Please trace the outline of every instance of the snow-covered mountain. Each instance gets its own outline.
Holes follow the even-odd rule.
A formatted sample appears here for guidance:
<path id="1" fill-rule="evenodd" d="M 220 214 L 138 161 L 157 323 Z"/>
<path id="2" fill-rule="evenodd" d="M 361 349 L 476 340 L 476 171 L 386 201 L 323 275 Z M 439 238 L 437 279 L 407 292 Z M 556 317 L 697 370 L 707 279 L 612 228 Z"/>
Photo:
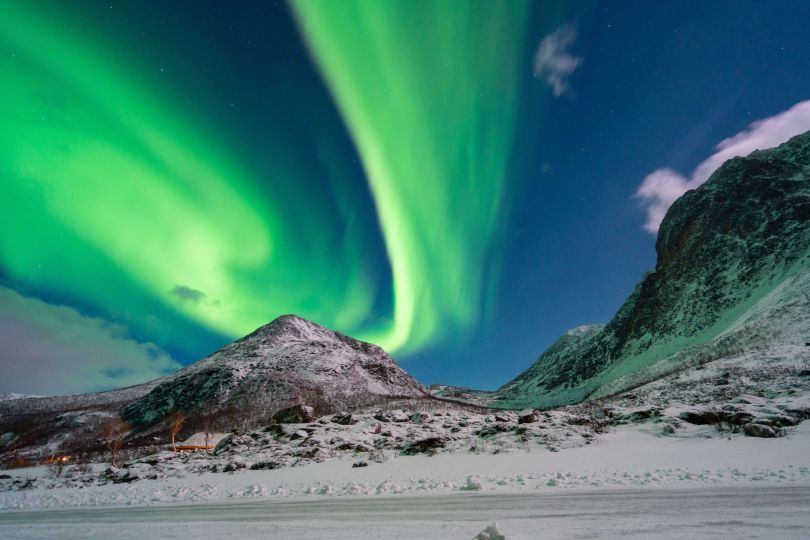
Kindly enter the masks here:
<path id="1" fill-rule="evenodd" d="M 285 315 L 203 359 L 168 377 L 148 393 L 122 409 L 122 416 L 136 426 L 149 425 L 175 410 L 191 413 L 208 410 L 233 410 L 260 417 L 296 401 L 313 406 L 324 404 L 340 407 L 362 404 L 385 396 L 422 397 L 427 395 L 425 388 L 399 367 L 387 353 L 377 346 L 354 339 L 293 315 Z"/>
<path id="2" fill-rule="evenodd" d="M 323 413 L 330 410 L 372 405 L 390 398 L 428 397 L 427 390 L 397 365 L 387 353 L 377 346 L 354 339 L 293 315 L 285 315 L 178 372 L 144 384 L 108 392 L 50 397 L 20 397 L 0 401 L 0 433 L 9 433 L 17 448 L 38 448 L 40 453 L 55 451 L 64 440 L 77 437 L 92 441 L 96 439 L 99 426 L 108 419 L 120 415 L 151 441 L 156 429 L 144 430 L 150 426 L 157 425 L 175 411 L 183 412 L 191 420 L 211 414 L 221 429 L 270 423 L 272 414 L 281 408 L 295 403 L 311 406 Z"/>
<path id="3" fill-rule="evenodd" d="M 743 350 L 763 350 L 785 346 L 804 346 L 810 342 L 810 131 L 773 149 L 757 151 L 744 158 L 729 159 L 704 185 L 683 195 L 669 210 L 661 226 L 655 248 L 658 256 L 655 271 L 647 273 L 608 325 L 575 330 L 562 337 L 525 372 L 496 392 L 493 405 L 500 407 L 548 407 L 612 395 L 687 367 L 730 356 Z"/>

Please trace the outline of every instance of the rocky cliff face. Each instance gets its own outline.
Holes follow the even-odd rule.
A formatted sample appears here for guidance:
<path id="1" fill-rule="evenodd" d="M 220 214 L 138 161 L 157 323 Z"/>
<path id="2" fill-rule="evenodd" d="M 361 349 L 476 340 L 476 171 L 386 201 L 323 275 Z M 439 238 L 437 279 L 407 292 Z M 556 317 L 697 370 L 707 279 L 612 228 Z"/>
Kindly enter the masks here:
<path id="1" fill-rule="evenodd" d="M 668 370 L 717 358 L 741 348 L 766 347 L 779 343 L 805 343 L 810 327 L 810 277 L 810 132 L 794 138 L 775 149 L 754 152 L 747 157 L 730 159 L 701 187 L 685 194 L 670 208 L 660 228 L 656 249 L 658 257 L 655 271 L 647 273 L 613 319 L 603 328 L 583 333 L 578 340 L 565 335 L 528 370 L 497 392 L 496 406 L 552 406 L 607 395 L 653 379 Z"/>
<path id="2" fill-rule="evenodd" d="M 193 414 L 203 411 L 235 410 L 247 414 L 267 417 L 280 407 L 299 401 L 311 405 L 352 406 L 384 396 L 425 396 L 428 392 L 396 364 L 390 356 L 377 346 L 356 340 L 293 315 L 285 315 L 168 378 L 145 395 L 122 409 L 122 416 L 137 426 L 149 425 L 176 410 Z"/>

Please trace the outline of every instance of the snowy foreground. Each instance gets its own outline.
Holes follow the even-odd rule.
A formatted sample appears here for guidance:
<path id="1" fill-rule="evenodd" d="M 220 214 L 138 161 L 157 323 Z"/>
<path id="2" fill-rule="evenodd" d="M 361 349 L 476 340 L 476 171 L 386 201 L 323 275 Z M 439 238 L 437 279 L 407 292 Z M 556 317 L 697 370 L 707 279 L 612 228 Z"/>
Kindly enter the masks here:
<path id="1" fill-rule="evenodd" d="M 502 535 L 509 539 L 614 538 L 627 535 L 636 538 L 807 538 L 810 533 L 810 518 L 806 515 L 810 502 L 810 486 L 775 486 L 746 484 L 732 487 L 613 489 L 529 493 L 365 498 L 336 498 L 291 502 L 245 501 L 233 503 L 205 503 L 190 505 L 39 512 L 35 514 L 11 513 L 0 515 L 0 534 L 9 539 L 36 538 L 106 538 L 135 539 L 240 538 L 367 539 L 412 538 L 470 539 L 489 524 L 483 516 L 493 516 Z"/>
<path id="2" fill-rule="evenodd" d="M 164 538 L 236 537 L 241 538 L 471 538 L 493 521 L 507 538 L 613 537 L 630 534 L 641 537 L 693 538 L 697 537 L 810 538 L 810 423 L 804 422 L 779 439 L 764 439 L 744 436 L 675 438 L 657 436 L 642 426 L 623 426 L 600 437 L 596 443 L 556 452 L 541 449 L 500 454 L 450 454 L 402 456 L 352 469 L 353 460 L 339 458 L 292 468 L 195 474 L 122 484 L 93 485 L 83 488 L 38 488 L 0 493 L 0 538 L 141 538 L 159 535 Z M 34 476 L 45 472 L 33 469 L 13 473 Z"/>

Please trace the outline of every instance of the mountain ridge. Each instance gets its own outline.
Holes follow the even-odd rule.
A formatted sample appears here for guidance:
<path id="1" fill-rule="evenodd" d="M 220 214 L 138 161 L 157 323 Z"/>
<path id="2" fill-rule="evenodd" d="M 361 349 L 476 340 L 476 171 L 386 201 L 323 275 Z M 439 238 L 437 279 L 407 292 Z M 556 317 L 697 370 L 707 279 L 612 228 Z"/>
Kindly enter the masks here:
<path id="1" fill-rule="evenodd" d="M 493 406 L 502 407 L 530 406 L 552 407 L 620 391 L 646 379 L 627 377 L 632 373 L 654 373 L 650 366 L 680 354 L 681 365 L 694 363 L 694 355 L 716 355 L 709 345 L 714 342 L 720 349 L 731 341 L 724 333 L 761 300 L 797 274 L 801 277 L 792 284 L 796 294 L 805 294 L 804 270 L 810 263 L 810 132 L 797 136 L 773 149 L 761 150 L 725 162 L 702 186 L 686 193 L 671 206 L 662 223 L 656 243 L 658 257 L 655 270 L 646 273 L 611 321 L 597 334 L 565 350 L 550 362 L 545 353 L 527 370 L 495 392 Z M 806 315 L 794 306 L 795 320 L 783 321 L 798 333 L 807 326 Z M 736 334 L 735 341 L 748 339 Z M 683 353 L 694 348 L 692 356 Z M 615 382 L 624 377 L 625 385 Z M 768 341 L 763 333 L 759 341 Z"/>

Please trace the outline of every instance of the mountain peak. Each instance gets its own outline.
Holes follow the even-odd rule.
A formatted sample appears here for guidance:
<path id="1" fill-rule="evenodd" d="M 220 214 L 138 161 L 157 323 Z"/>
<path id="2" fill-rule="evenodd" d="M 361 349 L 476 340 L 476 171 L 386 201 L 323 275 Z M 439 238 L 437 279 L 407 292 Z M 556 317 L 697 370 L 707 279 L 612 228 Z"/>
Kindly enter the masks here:
<path id="1" fill-rule="evenodd" d="M 289 313 L 278 318 L 169 377 L 149 393 L 123 409 L 123 415 L 135 425 L 149 425 L 175 410 L 194 414 L 215 409 L 231 409 L 244 411 L 248 414 L 260 414 L 286 406 L 304 396 L 316 396 L 319 402 L 343 406 L 355 405 L 375 401 L 381 396 L 399 396 L 422 397 L 428 394 L 425 388 L 402 370 L 386 352 L 377 346 L 354 339 Z"/>
<path id="2" fill-rule="evenodd" d="M 320 341 L 334 337 L 336 333 L 318 324 L 294 314 L 286 314 L 278 317 L 271 322 L 260 327 L 250 334 L 237 341 L 239 342 L 254 339 L 257 337 L 266 338 L 270 337 L 303 340 Z"/>

